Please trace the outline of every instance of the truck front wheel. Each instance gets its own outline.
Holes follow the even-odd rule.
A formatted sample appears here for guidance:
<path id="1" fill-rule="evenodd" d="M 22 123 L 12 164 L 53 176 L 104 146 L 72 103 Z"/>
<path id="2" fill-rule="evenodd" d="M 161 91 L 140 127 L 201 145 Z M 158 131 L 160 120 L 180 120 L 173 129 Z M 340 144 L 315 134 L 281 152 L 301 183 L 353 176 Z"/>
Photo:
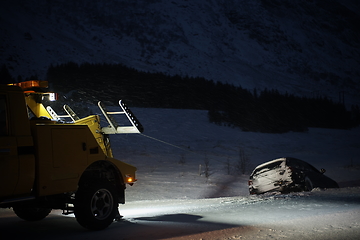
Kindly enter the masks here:
<path id="1" fill-rule="evenodd" d="M 115 188 L 110 182 L 106 181 L 99 181 L 99 182 L 92 184 L 81 186 L 77 192 L 75 196 L 75 216 L 79 224 L 84 227 L 91 230 L 101 230 L 106 228 L 111 224 L 118 213 L 118 199 L 117 192 Z"/>
<path id="2" fill-rule="evenodd" d="M 13 207 L 13 210 L 18 217 L 24 220 L 29 221 L 38 221 L 43 219 L 47 216 L 48 216 L 52 209 L 51 208 L 33 207 L 20 207 L 16 206 L 18 207 Z"/>

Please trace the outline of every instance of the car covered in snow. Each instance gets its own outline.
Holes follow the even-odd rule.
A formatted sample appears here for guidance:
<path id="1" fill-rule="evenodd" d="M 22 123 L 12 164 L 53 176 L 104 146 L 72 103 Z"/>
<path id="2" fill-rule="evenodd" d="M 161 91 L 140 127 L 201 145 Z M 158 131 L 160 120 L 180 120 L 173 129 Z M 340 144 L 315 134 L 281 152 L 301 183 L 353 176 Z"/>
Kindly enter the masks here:
<path id="1" fill-rule="evenodd" d="M 256 167 L 251 174 L 248 182 L 250 194 L 260 194 L 268 192 L 277 191 L 284 193 L 295 191 L 310 191 L 314 188 L 338 188 L 338 183 L 324 175 L 325 169 L 318 170 L 307 162 L 295 158 L 287 157 L 283 157 L 266 162 Z"/>

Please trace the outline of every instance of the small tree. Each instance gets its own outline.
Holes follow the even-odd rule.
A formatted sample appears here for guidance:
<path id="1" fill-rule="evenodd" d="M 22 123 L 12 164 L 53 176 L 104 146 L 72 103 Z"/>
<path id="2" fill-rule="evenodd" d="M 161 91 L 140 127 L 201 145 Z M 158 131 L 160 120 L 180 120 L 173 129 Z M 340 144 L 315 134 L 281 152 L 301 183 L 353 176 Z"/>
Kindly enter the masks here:
<path id="1" fill-rule="evenodd" d="M 211 174 L 210 167 L 210 161 L 207 156 L 205 156 L 204 163 L 205 167 L 204 172 L 206 178 L 208 179 Z"/>
<path id="2" fill-rule="evenodd" d="M 179 164 L 184 165 L 186 162 L 185 158 L 185 154 L 183 153 L 181 153 L 179 161 Z"/>
<path id="3" fill-rule="evenodd" d="M 239 157 L 238 162 L 236 167 L 239 172 L 243 174 L 245 174 L 249 163 L 249 159 L 248 158 L 245 154 L 243 150 L 244 149 L 239 148 Z"/>
<path id="4" fill-rule="evenodd" d="M 231 162 L 229 156 L 225 162 L 225 168 L 227 172 L 228 175 L 232 174 L 231 173 Z"/>

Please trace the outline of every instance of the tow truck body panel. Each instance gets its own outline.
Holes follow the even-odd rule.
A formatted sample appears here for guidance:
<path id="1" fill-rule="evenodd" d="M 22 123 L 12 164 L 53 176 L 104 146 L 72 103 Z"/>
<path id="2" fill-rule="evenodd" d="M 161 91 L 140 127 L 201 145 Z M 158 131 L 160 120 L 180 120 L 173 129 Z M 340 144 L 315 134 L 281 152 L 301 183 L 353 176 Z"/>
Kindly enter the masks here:
<path id="1" fill-rule="evenodd" d="M 68 105 L 63 107 L 68 114 L 60 117 L 50 106 L 46 107 L 42 103 L 44 97 L 53 97 L 53 93 L 43 91 L 47 86 L 47 81 L 30 81 L 20 83 L 5 85 L 0 85 L 0 207 L 24 206 L 29 207 L 27 201 L 32 200 L 32 206 L 58 208 L 70 211 L 68 205 L 76 203 L 74 197 L 80 186 L 87 188 L 97 181 L 101 181 L 114 186 L 117 192 L 111 192 L 117 197 L 116 202 L 125 203 L 124 191 L 127 184 L 131 185 L 136 182 L 136 167 L 118 160 L 113 157 L 108 134 L 133 133 L 139 133 L 143 130 L 128 108 L 124 104 L 120 105 L 123 111 L 117 112 L 127 116 L 131 124 L 126 126 L 117 124 L 108 114 L 114 114 L 107 111 L 99 101 L 99 106 L 110 126 L 101 127 L 99 115 L 91 115 L 84 118 L 79 118 Z M 88 228 L 98 228 L 94 223 L 89 227 L 86 218 L 81 216 L 84 210 L 79 207 L 79 223 Z M 63 117 L 72 119 L 72 121 L 63 121 Z M 95 223 L 98 217 L 94 214 Z M 115 210 L 111 210 L 112 217 Z M 47 199 L 56 199 L 52 202 Z M 109 223 L 110 219 L 104 226 Z"/>

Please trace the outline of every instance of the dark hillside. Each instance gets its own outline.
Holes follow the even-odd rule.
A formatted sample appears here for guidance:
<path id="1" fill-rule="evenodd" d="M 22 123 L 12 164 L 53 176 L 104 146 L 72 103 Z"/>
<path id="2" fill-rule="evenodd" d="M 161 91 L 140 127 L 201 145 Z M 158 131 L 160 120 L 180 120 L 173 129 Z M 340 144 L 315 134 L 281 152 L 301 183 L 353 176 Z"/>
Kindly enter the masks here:
<path id="1" fill-rule="evenodd" d="M 349 112 L 342 103 L 334 102 L 324 97 L 319 96 L 312 98 L 279 93 L 279 91 L 266 89 L 258 93 L 256 89 L 250 91 L 241 87 L 199 78 L 172 76 L 160 73 L 151 73 L 143 72 L 121 65 L 99 64 L 84 64 L 68 63 L 49 68 L 47 78 L 53 85 L 56 91 L 67 95 L 68 99 L 77 102 L 89 102 L 94 103 L 100 100 L 115 105 L 119 99 L 124 99 L 129 106 L 137 107 L 158 108 L 201 109 L 209 110 L 209 120 L 217 124 L 225 124 L 232 126 L 239 127 L 245 131 L 276 132 L 299 131 L 306 131 L 308 127 L 340 128 L 345 129 L 359 125 L 360 116 L 358 106 L 353 106 Z M 81 91 L 72 91 L 75 89 L 81 89 Z"/>

